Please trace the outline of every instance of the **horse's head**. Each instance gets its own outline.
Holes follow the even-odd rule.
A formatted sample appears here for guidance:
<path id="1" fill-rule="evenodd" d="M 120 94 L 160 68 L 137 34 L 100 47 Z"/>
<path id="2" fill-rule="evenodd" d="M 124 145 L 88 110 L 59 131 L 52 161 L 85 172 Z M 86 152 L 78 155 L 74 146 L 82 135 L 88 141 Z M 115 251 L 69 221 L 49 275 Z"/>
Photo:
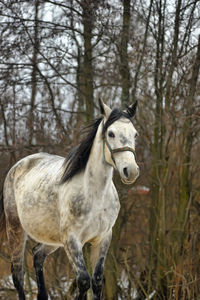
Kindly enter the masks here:
<path id="1" fill-rule="evenodd" d="M 135 141 L 137 134 L 135 127 L 133 126 L 132 119 L 136 112 L 137 102 L 135 102 L 132 106 L 128 107 L 126 111 L 120 111 L 116 109 L 112 110 L 106 105 L 100 101 L 100 106 L 101 112 L 104 116 L 103 127 L 103 154 L 105 162 L 113 166 L 119 173 L 122 180 L 125 184 L 130 184 L 134 182 L 139 175 L 139 168 L 136 162 L 135 153 Z"/>

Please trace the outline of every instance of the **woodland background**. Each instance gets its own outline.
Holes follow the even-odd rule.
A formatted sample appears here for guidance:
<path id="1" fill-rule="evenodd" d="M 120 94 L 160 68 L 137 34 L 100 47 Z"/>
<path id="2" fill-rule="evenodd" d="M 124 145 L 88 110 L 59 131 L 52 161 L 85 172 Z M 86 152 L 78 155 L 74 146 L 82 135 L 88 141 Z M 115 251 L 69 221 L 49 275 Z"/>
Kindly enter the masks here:
<path id="1" fill-rule="evenodd" d="M 104 299 L 108 300 L 125 299 L 168 299 L 183 300 L 200 299 L 200 136 L 200 82 L 199 78 L 200 58 L 200 0 L 194 0 L 59 0 L 44 1 L 40 0 L 0 0 L 0 175 L 1 187 L 7 171 L 16 161 L 25 156 L 40 151 L 44 151 L 66 156 L 70 149 L 80 141 L 81 127 L 89 123 L 98 113 L 98 98 L 100 97 L 109 105 L 113 107 L 124 106 L 138 99 L 139 105 L 134 123 L 139 133 L 136 150 L 141 172 L 140 177 L 129 191 L 115 174 L 115 181 L 120 195 L 121 211 L 114 230 L 113 238 L 106 264 L 105 276 Z M 75 287 L 73 273 L 63 250 L 61 249 L 46 259 L 45 267 L 46 282 L 51 299 L 72 299 Z M 0 299 L 17 299 L 10 275 L 9 253 L 6 240 L 1 240 L 0 261 Z M 29 299 L 36 299 L 36 287 L 32 261 L 31 249 L 34 243 L 29 241 L 25 257 L 26 281 L 26 293 Z"/>

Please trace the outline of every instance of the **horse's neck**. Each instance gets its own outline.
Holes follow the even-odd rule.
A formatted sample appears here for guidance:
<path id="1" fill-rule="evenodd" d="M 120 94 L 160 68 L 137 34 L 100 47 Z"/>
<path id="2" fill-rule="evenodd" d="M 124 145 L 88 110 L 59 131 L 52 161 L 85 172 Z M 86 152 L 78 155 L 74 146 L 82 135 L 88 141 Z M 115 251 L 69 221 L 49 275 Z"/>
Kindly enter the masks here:
<path id="1" fill-rule="evenodd" d="M 112 181 L 113 172 L 113 168 L 104 162 L 103 155 L 102 134 L 102 124 L 100 124 L 91 150 L 90 156 L 87 163 L 84 175 L 84 188 L 90 191 L 90 190 L 94 192 L 94 191 L 99 194 L 98 195 L 102 194 L 109 188 Z"/>

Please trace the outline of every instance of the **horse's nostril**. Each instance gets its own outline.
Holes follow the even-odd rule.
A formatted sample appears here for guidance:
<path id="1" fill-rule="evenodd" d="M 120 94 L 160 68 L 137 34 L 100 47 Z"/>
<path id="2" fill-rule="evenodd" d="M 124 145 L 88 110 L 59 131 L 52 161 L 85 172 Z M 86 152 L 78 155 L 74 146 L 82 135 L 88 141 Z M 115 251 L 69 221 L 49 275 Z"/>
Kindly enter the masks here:
<path id="1" fill-rule="evenodd" d="M 127 167 L 126 166 L 123 170 L 123 172 L 126 178 L 130 177 L 129 176 Z"/>

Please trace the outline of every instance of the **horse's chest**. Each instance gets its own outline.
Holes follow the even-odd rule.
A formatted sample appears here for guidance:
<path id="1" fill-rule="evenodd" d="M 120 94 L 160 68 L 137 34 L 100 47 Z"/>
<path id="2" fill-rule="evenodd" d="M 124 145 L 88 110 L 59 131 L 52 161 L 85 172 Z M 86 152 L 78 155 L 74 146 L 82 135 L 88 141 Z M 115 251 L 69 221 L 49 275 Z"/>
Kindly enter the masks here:
<path id="1" fill-rule="evenodd" d="M 117 212 L 116 209 L 112 209 L 108 207 L 103 209 L 98 213 L 94 214 L 97 216 L 94 218 L 93 217 L 93 222 L 92 222 L 94 226 L 93 229 L 96 226 L 99 231 L 99 233 L 110 230 L 114 224 L 117 216 Z"/>
<path id="2" fill-rule="evenodd" d="M 85 242 L 89 241 L 98 237 L 104 235 L 109 232 L 112 228 L 115 222 L 118 215 L 119 209 L 118 205 L 112 205 L 104 208 L 98 209 L 94 207 L 94 209 L 91 209 L 90 213 L 89 213 L 87 218 L 85 221 L 85 223 L 82 228 L 82 235 L 81 240 Z"/>
<path id="3" fill-rule="evenodd" d="M 69 215 L 70 216 L 66 219 L 71 223 L 67 225 L 72 229 L 72 226 L 77 234 L 80 238 L 83 243 L 105 234 L 111 230 L 115 222 L 118 215 L 119 209 L 119 203 L 117 195 L 115 193 L 111 193 L 101 196 L 101 193 L 84 194 L 82 190 L 78 189 L 76 193 L 72 193 L 68 199 L 68 204 L 67 204 Z"/>

